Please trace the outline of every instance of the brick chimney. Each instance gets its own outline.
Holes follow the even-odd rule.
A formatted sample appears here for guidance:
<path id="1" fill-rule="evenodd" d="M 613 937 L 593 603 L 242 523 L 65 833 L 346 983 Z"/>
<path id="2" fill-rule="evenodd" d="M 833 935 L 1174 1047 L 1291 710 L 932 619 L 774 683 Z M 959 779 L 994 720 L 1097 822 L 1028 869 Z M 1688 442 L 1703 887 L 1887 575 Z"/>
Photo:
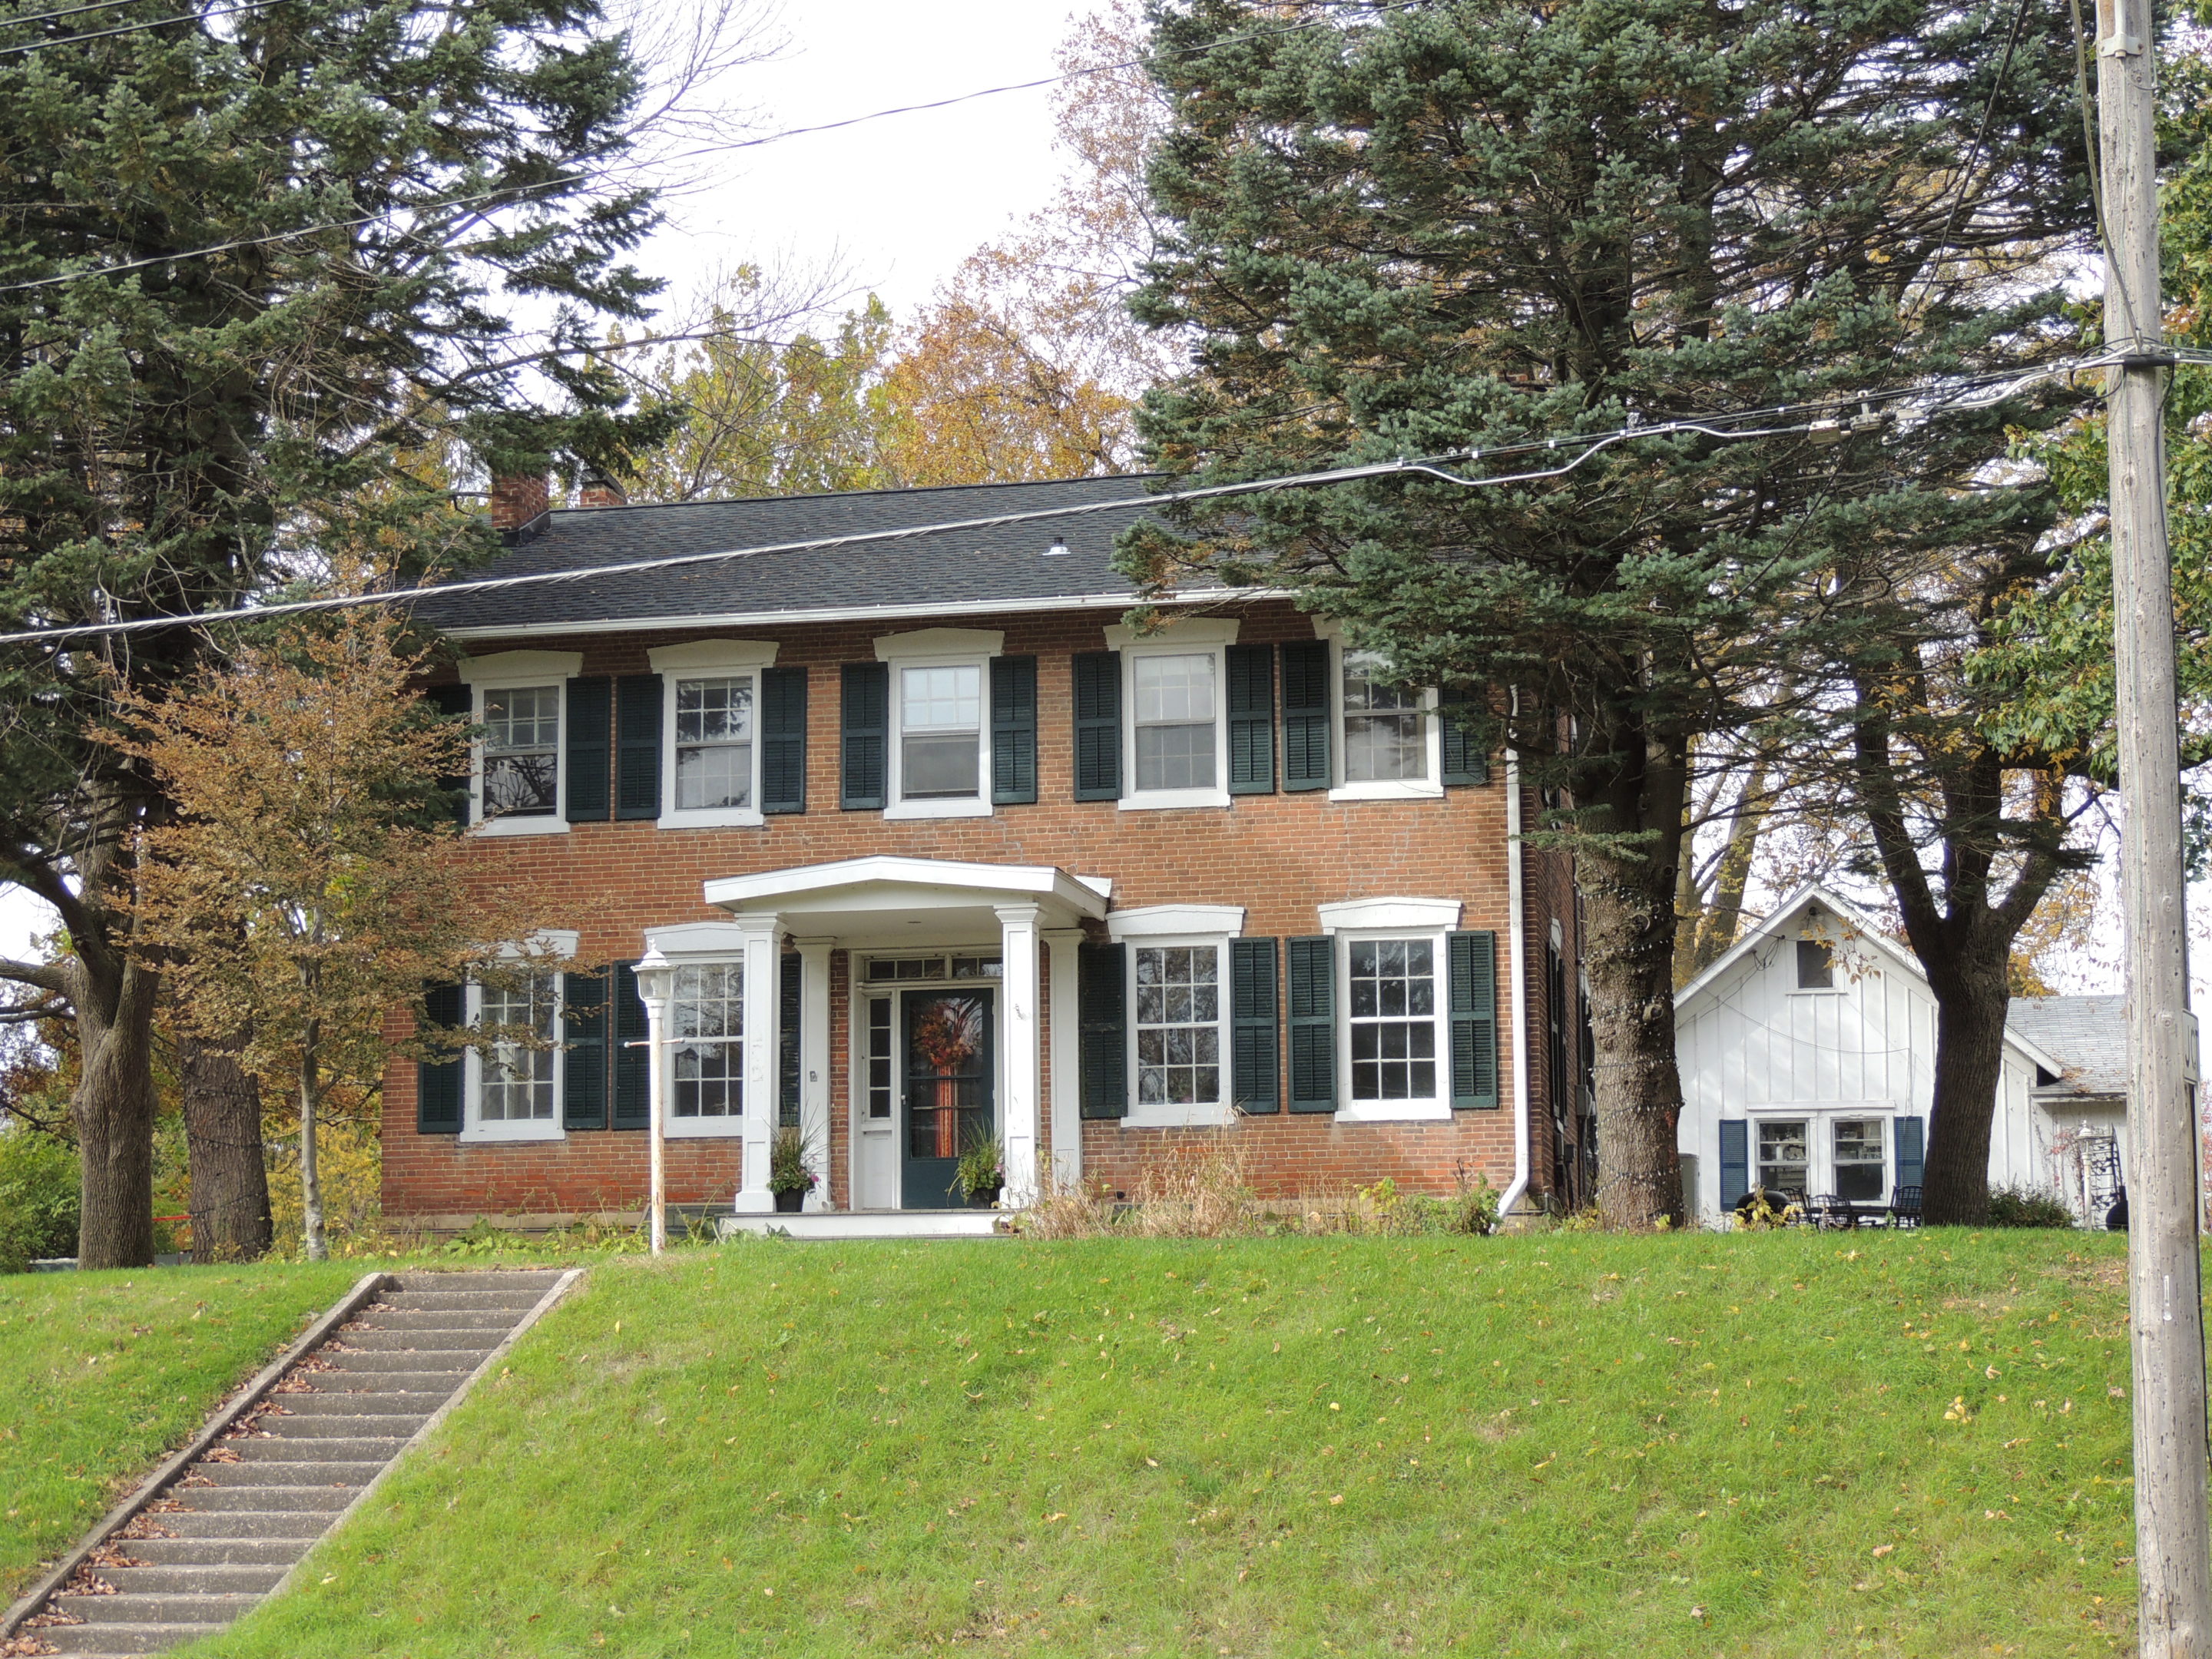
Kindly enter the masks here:
<path id="1" fill-rule="evenodd" d="M 621 507 L 628 505 L 627 495 L 621 485 L 602 474 L 595 472 L 586 476 L 580 485 L 580 505 L 586 509 Z"/>
<path id="2" fill-rule="evenodd" d="M 533 532 L 550 508 L 550 493 L 547 477 L 543 473 L 533 476 L 511 475 L 494 477 L 489 495 L 489 513 L 493 529 L 510 541 L 524 539 Z"/>

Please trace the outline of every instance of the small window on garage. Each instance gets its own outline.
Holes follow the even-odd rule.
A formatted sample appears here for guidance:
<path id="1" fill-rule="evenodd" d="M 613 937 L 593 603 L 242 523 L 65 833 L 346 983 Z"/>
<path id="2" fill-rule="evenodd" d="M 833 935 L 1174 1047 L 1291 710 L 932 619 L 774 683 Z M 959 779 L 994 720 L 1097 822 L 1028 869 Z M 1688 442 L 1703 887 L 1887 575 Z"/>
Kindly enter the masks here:
<path id="1" fill-rule="evenodd" d="M 1834 964 L 1832 946 L 1823 940 L 1803 939 L 1796 943 L 1796 984 L 1798 989 L 1828 989 L 1833 988 Z"/>

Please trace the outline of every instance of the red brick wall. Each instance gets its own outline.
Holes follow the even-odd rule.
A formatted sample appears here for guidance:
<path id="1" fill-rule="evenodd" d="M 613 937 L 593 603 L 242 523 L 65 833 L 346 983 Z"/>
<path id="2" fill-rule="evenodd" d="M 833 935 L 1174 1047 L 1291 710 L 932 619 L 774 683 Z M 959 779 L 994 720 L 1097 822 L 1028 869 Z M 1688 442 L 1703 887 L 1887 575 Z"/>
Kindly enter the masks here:
<path id="1" fill-rule="evenodd" d="M 523 884 L 545 899 L 544 927 L 577 928 L 584 963 L 635 959 L 645 927 L 726 917 L 701 896 L 706 879 L 879 854 L 1041 865 L 1113 878 L 1116 908 L 1171 902 L 1243 904 L 1247 934 L 1284 937 L 1319 933 L 1316 905 L 1348 898 L 1409 895 L 1461 898 L 1463 927 L 1498 932 L 1501 1109 L 1421 1125 L 1350 1125 L 1321 1115 L 1244 1120 L 1237 1131 L 1262 1188 L 1274 1194 L 1392 1176 L 1402 1188 L 1447 1193 L 1462 1167 L 1503 1188 L 1512 1174 L 1505 812 L 1502 778 L 1433 800 L 1331 803 L 1322 792 L 1236 797 L 1228 809 L 1123 811 L 1114 803 L 1072 801 L 1069 653 L 1104 647 L 1101 630 L 1119 615 L 1103 611 L 979 619 L 1005 630 L 1005 652 L 1039 657 L 1039 804 L 997 809 L 993 817 L 897 822 L 839 809 L 839 664 L 872 659 L 876 636 L 932 625 L 978 623 L 969 617 L 741 630 L 742 636 L 777 639 L 779 665 L 811 667 L 807 811 L 749 829 L 659 830 L 648 823 L 577 824 L 568 834 L 477 840 L 465 852 L 491 879 Z M 638 1207 L 645 1188 L 646 1142 L 640 1133 L 580 1133 L 557 1142 L 463 1146 L 453 1137 L 416 1134 L 413 1066 L 395 1065 L 385 1088 L 384 1199 L 390 1215 L 543 1214 Z M 1531 1081 L 1541 1086 L 1543 946 L 1555 908 L 1573 918 L 1563 874 L 1538 882 L 1539 866 L 1564 870 L 1564 860 L 1532 854 L 1526 933 Z M 515 647 L 581 651 L 585 674 L 644 673 L 652 646 L 734 630 L 689 629 L 514 641 Z M 670 1142 L 667 1186 L 672 1202 L 726 1201 L 738 1181 L 735 1141 Z M 846 952 L 834 957 L 831 1052 L 833 1200 L 846 1201 L 849 1043 Z M 1085 1168 L 1127 1190 L 1140 1159 L 1174 1133 L 1085 1124 Z M 1241 642 L 1311 638 L 1309 622 L 1285 604 L 1245 608 Z M 1549 1166 L 1549 1113 L 1539 1100 L 1531 1119 L 1539 1172 Z"/>

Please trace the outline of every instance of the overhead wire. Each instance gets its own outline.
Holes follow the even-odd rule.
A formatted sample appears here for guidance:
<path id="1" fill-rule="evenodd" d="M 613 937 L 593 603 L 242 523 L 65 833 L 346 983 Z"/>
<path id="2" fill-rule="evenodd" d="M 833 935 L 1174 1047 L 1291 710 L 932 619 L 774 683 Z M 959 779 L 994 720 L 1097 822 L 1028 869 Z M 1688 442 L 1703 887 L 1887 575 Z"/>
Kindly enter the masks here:
<path id="1" fill-rule="evenodd" d="M 96 11 L 112 10 L 124 5 L 134 3 L 136 0 L 91 0 L 91 3 L 83 4 L 40 13 L 0 17 L 0 27 L 11 27 L 58 20 Z"/>
<path id="2" fill-rule="evenodd" d="M 1929 252 L 1923 272 L 1931 289 L 1934 283 L 1933 269 L 1949 244 L 1960 210 L 1964 205 L 2007 78 L 2028 9 L 2029 0 L 2019 0 L 1983 116 L 1970 149 L 1938 240 Z"/>
<path id="3" fill-rule="evenodd" d="M 278 3 L 278 0 L 246 0 L 246 3 L 220 9 L 200 11 L 153 20 L 145 20 L 110 28 L 0 46 L 0 58 L 141 32 L 173 24 L 199 22 L 216 18 L 249 15 Z"/>

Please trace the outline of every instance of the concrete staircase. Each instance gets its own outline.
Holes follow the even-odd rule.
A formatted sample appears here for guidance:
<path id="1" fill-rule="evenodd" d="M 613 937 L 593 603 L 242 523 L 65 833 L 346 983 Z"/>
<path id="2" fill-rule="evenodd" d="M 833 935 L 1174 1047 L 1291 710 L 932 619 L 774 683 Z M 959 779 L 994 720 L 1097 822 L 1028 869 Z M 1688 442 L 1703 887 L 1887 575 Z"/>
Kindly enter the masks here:
<path id="1" fill-rule="evenodd" d="M 341 1328 L 331 1341 L 293 1366 L 219 1441 L 104 1545 L 20 1632 L 58 1655 L 150 1656 L 221 1629 L 268 1595 L 440 1409 L 456 1397 L 480 1364 L 560 1279 L 558 1272 L 408 1273 Z"/>

